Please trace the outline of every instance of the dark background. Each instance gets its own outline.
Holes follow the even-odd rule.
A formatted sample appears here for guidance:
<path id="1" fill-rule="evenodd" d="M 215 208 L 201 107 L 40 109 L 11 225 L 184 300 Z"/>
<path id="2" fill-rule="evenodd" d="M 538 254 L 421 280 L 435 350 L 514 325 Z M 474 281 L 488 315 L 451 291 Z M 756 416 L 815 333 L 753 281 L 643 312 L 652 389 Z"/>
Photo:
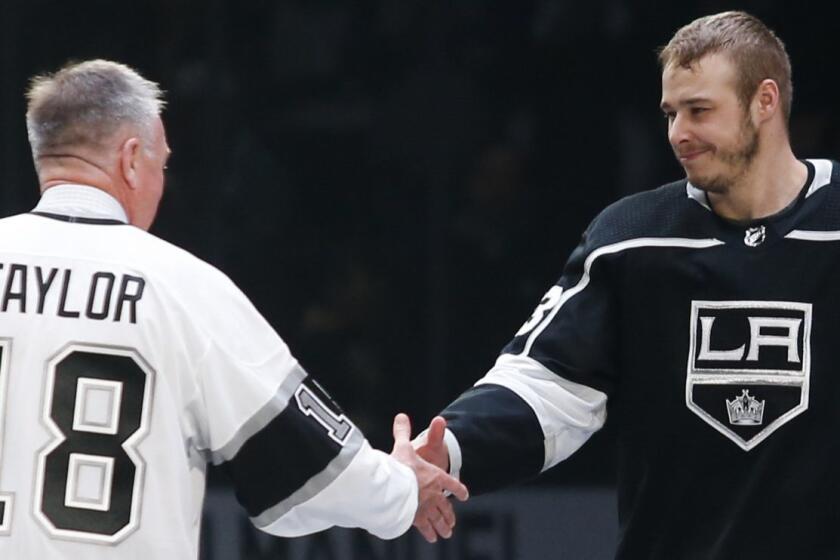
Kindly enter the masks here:
<path id="1" fill-rule="evenodd" d="M 390 420 L 397 411 L 408 411 L 419 427 L 484 373 L 557 276 L 585 226 L 603 206 L 625 195 L 682 177 L 668 146 L 659 107 L 660 77 L 654 52 L 682 25 L 700 16 L 732 8 L 746 9 L 766 21 L 787 44 L 794 68 L 793 146 L 799 157 L 839 157 L 837 41 L 837 8 L 807 9 L 807 3 L 693 1 L 654 3 L 607 0 L 386 0 L 0 1 L 0 214 L 7 215 L 30 209 L 37 201 L 37 185 L 26 141 L 24 90 L 31 75 L 55 70 L 69 60 L 108 58 L 129 64 L 167 90 L 168 107 L 164 116 L 173 153 L 163 205 L 152 232 L 193 252 L 231 275 L 289 344 L 297 357 L 328 389 L 379 447 L 390 448 Z M 540 481 L 569 484 L 609 484 L 612 478 L 610 429 Z"/>

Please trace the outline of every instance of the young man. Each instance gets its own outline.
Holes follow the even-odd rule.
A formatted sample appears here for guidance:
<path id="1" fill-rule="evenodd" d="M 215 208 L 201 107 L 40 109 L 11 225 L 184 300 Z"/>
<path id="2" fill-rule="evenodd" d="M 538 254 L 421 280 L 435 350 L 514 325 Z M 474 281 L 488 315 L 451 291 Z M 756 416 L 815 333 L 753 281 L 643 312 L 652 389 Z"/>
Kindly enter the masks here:
<path id="1" fill-rule="evenodd" d="M 395 446 L 392 457 L 372 449 L 359 431 L 294 359 L 288 348 L 237 287 L 219 271 L 180 249 L 146 233 L 155 216 L 162 192 L 169 149 L 160 115 L 162 104 L 158 87 L 124 65 L 97 59 L 66 67 L 55 74 L 35 79 L 28 95 L 27 126 L 43 196 L 33 212 L 0 220 L 0 558 L 71 558 L 75 560 L 197 558 L 206 464 L 212 461 L 229 471 L 240 501 L 258 527 L 275 535 L 296 536 L 333 526 L 362 527 L 382 538 L 396 537 L 411 526 L 418 504 L 434 503 L 447 514 L 435 527 L 436 535 L 449 536 L 453 518 L 444 489 L 466 499 L 466 488 L 440 470 L 418 458 L 411 447 L 407 416 L 398 416 L 394 424 Z"/>
<path id="2" fill-rule="evenodd" d="M 662 66 L 662 106 L 673 151 L 686 171 L 686 179 L 618 201 L 595 218 L 554 286 L 505 349 L 490 372 L 443 411 L 449 431 L 436 418 L 426 439 L 416 441 L 420 454 L 457 474 L 478 493 L 537 475 L 575 452 L 604 422 L 608 411 L 618 430 L 620 537 L 618 559 L 831 558 L 840 556 L 837 474 L 840 452 L 832 427 L 840 423 L 840 382 L 833 353 L 840 338 L 840 170 L 834 161 L 797 159 L 791 151 L 788 130 L 792 93 L 790 64 L 782 42 L 759 20 L 740 11 L 700 18 L 679 30 L 659 55 Z M 422 513 L 428 521 L 441 515 L 433 507 Z"/>

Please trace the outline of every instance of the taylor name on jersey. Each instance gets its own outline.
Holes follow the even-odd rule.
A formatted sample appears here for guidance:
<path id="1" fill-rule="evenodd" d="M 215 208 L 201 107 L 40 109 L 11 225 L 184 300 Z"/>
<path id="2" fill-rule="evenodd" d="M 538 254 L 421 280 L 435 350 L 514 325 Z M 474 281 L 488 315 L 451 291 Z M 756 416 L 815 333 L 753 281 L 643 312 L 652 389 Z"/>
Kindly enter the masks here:
<path id="1" fill-rule="evenodd" d="M 49 313 L 60 317 L 75 318 L 82 316 L 89 319 L 137 322 L 137 305 L 142 297 L 145 284 L 144 278 L 129 274 L 106 271 L 96 271 L 92 273 L 83 273 L 67 268 L 32 266 L 24 264 L 0 262 L 0 312 L 13 311 L 23 313 Z M 68 304 L 71 299 L 86 302 L 84 306 L 76 309 Z"/>

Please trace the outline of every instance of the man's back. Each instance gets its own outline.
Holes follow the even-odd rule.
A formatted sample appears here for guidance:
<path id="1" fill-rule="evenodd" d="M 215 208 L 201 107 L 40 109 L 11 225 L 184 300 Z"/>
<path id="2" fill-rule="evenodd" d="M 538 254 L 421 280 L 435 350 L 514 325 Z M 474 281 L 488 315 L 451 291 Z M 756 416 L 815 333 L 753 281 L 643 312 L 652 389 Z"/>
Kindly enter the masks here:
<path id="1" fill-rule="evenodd" d="M 361 432 L 293 358 L 287 346 L 229 278 L 184 251 L 148 235 L 163 192 L 166 164 L 171 153 L 160 114 L 163 106 L 161 88 L 120 62 L 92 60 L 68 65 L 53 74 L 34 77 L 27 93 L 27 129 L 42 197 L 33 213 L 0 220 L 0 434 L 0 505 L 0 558 L 73 558 L 79 560 L 113 558 L 196 558 L 206 463 L 220 464 L 232 479 L 237 498 L 257 527 L 278 536 L 299 536 L 335 526 L 363 528 L 381 538 L 393 538 L 408 530 L 420 508 L 442 514 L 433 527 L 423 522 L 421 531 L 428 540 L 450 536 L 454 515 L 444 490 L 465 501 L 469 494 L 462 483 L 418 457 L 410 441 L 410 422 L 405 414 L 394 417 L 394 448 L 390 456 L 371 448 Z"/>
<path id="2" fill-rule="evenodd" d="M 282 341 L 258 315 L 246 299 L 224 275 L 185 252 L 134 227 L 108 221 L 72 222 L 29 214 L 0 220 L 0 360 L 2 364 L 0 420 L 4 429 L 0 459 L 0 493 L 13 497 L 4 501 L 2 523 L 8 534 L 0 537 L 0 558 L 99 558 L 98 551 L 112 549 L 87 543 L 118 544 L 120 557 L 195 558 L 207 460 L 225 461 L 243 442 L 236 439 L 243 426 L 276 395 L 283 382 L 305 376 Z M 233 373 L 252 372 L 251 378 Z"/>

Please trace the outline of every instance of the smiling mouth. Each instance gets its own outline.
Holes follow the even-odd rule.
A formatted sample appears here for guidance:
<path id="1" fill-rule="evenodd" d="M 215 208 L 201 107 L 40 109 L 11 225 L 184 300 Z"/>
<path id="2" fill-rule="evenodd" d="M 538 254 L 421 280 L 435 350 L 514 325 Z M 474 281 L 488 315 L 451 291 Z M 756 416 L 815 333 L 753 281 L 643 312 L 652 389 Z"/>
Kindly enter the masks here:
<path id="1" fill-rule="evenodd" d="M 684 163 L 686 162 L 690 162 L 696 159 L 700 156 L 708 152 L 708 150 L 706 149 L 690 152 L 682 154 L 678 154 L 678 158 L 680 162 Z"/>

